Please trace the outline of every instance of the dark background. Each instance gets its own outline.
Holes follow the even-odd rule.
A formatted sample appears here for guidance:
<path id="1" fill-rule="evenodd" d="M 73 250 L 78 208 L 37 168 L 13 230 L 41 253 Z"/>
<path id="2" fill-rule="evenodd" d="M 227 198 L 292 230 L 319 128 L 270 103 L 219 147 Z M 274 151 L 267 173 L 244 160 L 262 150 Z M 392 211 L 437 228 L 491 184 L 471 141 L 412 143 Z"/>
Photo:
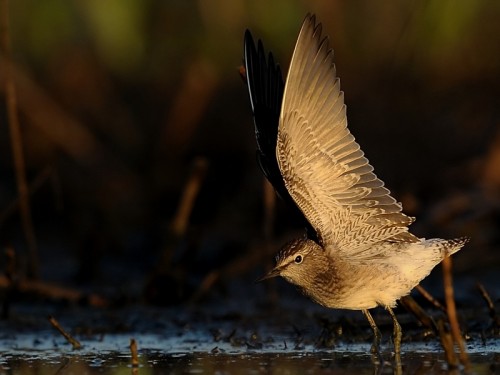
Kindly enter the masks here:
<path id="1" fill-rule="evenodd" d="M 38 280 L 80 291 L 100 294 L 110 303 L 142 301 L 161 305 L 219 297 L 238 298 L 232 287 L 259 288 L 251 282 L 269 266 L 278 247 L 301 229 L 278 201 L 274 221 L 266 211 L 263 179 L 255 161 L 255 142 L 249 100 L 238 70 L 242 63 L 243 35 L 247 27 L 271 50 L 286 72 L 300 25 L 307 11 L 316 14 L 331 42 L 348 109 L 349 126 L 380 177 L 403 204 L 406 213 L 418 218 L 411 228 L 417 236 L 450 238 L 467 234 L 473 241 L 454 257 L 454 269 L 458 279 L 486 282 L 493 296 L 499 296 L 500 242 L 500 3 L 493 1 L 271 1 L 231 0 L 203 1 L 59 1 L 11 0 L 9 17 L 12 54 L 28 185 L 32 186 L 31 211 L 38 252 L 31 262 L 39 267 Z M 5 102 L 5 62 L 2 58 L 0 120 L 0 211 L 1 269 L 7 269 L 10 259 L 2 249 L 14 249 L 16 277 L 25 280 L 30 273 L 30 256 L 19 213 L 8 209 L 18 197 Z M 181 204 L 183 195 L 193 189 L 192 209 Z M 48 288 L 41 298 L 55 298 Z"/>

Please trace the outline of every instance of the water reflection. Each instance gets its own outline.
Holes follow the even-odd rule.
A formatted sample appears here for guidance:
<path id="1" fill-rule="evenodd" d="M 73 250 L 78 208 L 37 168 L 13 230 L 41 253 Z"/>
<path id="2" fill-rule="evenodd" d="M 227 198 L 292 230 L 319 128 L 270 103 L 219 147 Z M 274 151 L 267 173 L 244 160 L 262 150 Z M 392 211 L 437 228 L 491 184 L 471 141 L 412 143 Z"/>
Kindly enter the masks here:
<path id="1" fill-rule="evenodd" d="M 155 352 L 142 352 L 140 356 L 140 364 L 138 368 L 133 368 L 128 357 L 121 353 L 111 353 L 101 356 L 62 355 L 58 357 L 45 358 L 41 355 L 25 356 L 3 355 L 0 370 L 0 375 L 9 374 L 29 375 L 38 374 L 108 374 L 112 375 L 133 374 L 147 375 L 152 374 L 311 374 L 395 374 L 400 372 L 389 363 L 379 367 L 374 366 L 367 355 L 348 353 L 329 353 L 325 352 L 309 354 L 265 354 L 251 353 L 234 355 L 220 354 L 166 354 Z M 402 358 L 402 366 L 400 370 L 405 374 L 453 374 L 458 372 L 448 371 L 445 363 L 437 354 L 404 354 Z M 494 374 L 499 361 L 498 354 L 472 356 L 474 374 Z"/>

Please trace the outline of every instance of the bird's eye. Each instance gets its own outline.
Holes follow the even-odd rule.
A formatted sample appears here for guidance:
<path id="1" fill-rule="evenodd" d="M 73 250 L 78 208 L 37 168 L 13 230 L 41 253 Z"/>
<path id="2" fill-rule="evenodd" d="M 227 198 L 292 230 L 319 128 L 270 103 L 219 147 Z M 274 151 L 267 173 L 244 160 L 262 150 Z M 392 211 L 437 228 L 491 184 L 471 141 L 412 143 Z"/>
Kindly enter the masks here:
<path id="1" fill-rule="evenodd" d="M 301 263 L 303 259 L 301 255 L 297 255 L 295 258 L 295 260 L 294 260 L 296 264 L 300 264 Z"/>

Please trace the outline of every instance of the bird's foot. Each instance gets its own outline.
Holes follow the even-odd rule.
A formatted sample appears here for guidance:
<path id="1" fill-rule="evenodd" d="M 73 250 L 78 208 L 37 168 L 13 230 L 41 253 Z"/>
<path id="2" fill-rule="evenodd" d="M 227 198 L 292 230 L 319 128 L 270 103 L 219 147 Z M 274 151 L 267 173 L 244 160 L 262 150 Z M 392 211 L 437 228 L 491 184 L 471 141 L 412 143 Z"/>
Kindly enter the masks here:
<path id="1" fill-rule="evenodd" d="M 380 331 L 379 332 L 378 329 L 374 332 L 374 339 L 371 347 L 372 361 L 376 363 L 377 361 L 380 365 L 384 365 L 384 361 L 381 354 L 380 348 L 380 344 L 381 340 Z"/>
<path id="2" fill-rule="evenodd" d="M 383 360 L 380 352 L 381 334 L 372 317 L 368 310 L 362 310 L 363 313 L 367 319 L 373 331 L 374 336 L 373 343 L 371 347 L 372 360 L 375 364 L 377 360 L 382 366 L 383 364 Z"/>
<path id="3" fill-rule="evenodd" d="M 396 318 L 395 314 L 394 313 L 391 308 L 388 307 L 387 309 L 391 316 L 393 321 L 393 337 L 394 349 L 395 355 L 400 357 L 401 352 L 402 330 L 400 325 Z"/>

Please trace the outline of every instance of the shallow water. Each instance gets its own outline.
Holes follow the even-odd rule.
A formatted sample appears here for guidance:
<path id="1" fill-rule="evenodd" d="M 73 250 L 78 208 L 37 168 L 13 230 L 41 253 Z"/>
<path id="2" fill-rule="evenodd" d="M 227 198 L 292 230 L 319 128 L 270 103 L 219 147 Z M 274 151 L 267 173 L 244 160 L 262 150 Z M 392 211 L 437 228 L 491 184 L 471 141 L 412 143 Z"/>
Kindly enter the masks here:
<path id="1" fill-rule="evenodd" d="M 170 353 L 146 350 L 139 353 L 140 365 L 134 369 L 130 364 L 130 355 L 125 352 L 104 352 L 92 354 L 82 354 L 65 352 L 44 353 L 40 352 L 29 355 L 2 354 L 0 374 L 124 374 L 128 373 L 151 374 L 290 374 L 371 374 L 378 371 L 382 373 L 396 373 L 393 362 L 388 361 L 382 366 L 377 366 L 372 363 L 370 356 L 360 353 L 338 352 L 288 353 L 271 353 L 249 352 L 237 354 L 205 353 Z M 455 373 L 447 370 L 447 366 L 440 354 L 432 353 L 412 353 L 408 352 L 402 355 L 402 372 L 406 374 L 432 374 Z M 498 354 L 471 354 L 472 369 L 474 374 L 496 374 L 500 364 Z"/>
<path id="2" fill-rule="evenodd" d="M 396 373 L 390 348 L 383 348 L 384 366 L 375 366 L 369 354 L 370 343 L 338 343 L 330 350 L 318 349 L 312 344 L 295 346 L 284 337 L 259 343 L 249 336 L 247 340 L 223 340 L 215 341 L 212 333 L 188 329 L 184 333 L 146 334 L 134 334 L 139 350 L 140 367 L 132 368 L 129 346 L 131 334 L 105 334 L 81 339 L 83 346 L 81 350 L 72 350 L 69 344 L 51 331 L 41 332 L 36 335 L 27 333 L 3 336 L 0 341 L 2 349 L 0 353 L 0 374 L 125 374 L 130 373 L 149 374 L 343 374 Z M 402 372 L 406 374 L 439 374 L 448 373 L 442 350 L 436 341 L 404 343 L 402 357 Z M 500 370 L 500 351 L 498 340 L 489 340 L 485 343 L 468 343 L 468 349 L 475 374 L 495 374 Z"/>
<path id="3" fill-rule="evenodd" d="M 0 375 L 9 374 L 31 375 L 36 374 L 213 374 L 345 374 L 399 373 L 394 367 L 390 337 L 392 323 L 383 310 L 374 315 L 383 334 L 382 355 L 385 362 L 383 366 L 374 366 L 370 353 L 372 332 L 361 314 L 325 310 L 312 304 L 299 309 L 286 306 L 273 310 L 259 309 L 251 304 L 227 304 L 202 308 L 163 308 L 137 307 L 115 310 L 98 310 L 67 307 L 16 305 L 9 320 L 0 321 Z M 401 374 L 448 374 L 443 351 L 436 336 L 427 333 L 407 314 L 400 312 L 399 317 L 404 329 Z M 474 374 L 500 374 L 500 343 L 498 337 L 488 332 L 489 323 L 468 319 L 467 350 L 470 356 Z M 82 343 L 81 350 L 72 350 L 70 344 L 49 325 L 47 315 L 52 315 Z M 131 367 L 130 338 L 136 339 L 139 355 L 140 367 Z"/>

